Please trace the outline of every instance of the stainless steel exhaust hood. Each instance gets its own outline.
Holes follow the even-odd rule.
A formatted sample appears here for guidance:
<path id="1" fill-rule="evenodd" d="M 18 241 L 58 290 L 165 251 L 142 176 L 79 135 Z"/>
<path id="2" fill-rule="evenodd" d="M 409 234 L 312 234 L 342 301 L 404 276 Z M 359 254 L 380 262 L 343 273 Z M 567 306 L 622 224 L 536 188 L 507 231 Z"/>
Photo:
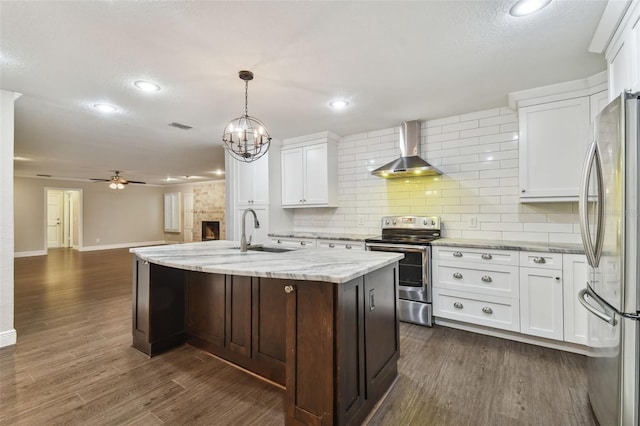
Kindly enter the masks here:
<path id="1" fill-rule="evenodd" d="M 385 178 L 396 178 L 421 176 L 440 175 L 443 173 L 438 169 L 419 157 L 420 151 L 420 122 L 416 120 L 402 122 L 400 128 L 400 158 L 392 161 L 371 172 L 371 174 L 377 176 Z"/>

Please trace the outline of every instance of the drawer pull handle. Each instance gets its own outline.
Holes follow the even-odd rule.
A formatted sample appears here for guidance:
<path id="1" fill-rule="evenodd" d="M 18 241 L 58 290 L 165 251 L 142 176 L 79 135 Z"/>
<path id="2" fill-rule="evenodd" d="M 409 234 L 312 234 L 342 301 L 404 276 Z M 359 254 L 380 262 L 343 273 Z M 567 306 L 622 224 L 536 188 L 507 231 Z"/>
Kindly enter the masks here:
<path id="1" fill-rule="evenodd" d="M 282 240 L 279 240 L 278 238 L 277 243 L 278 244 L 282 244 Z"/>
<path id="2" fill-rule="evenodd" d="M 544 264 L 546 263 L 546 259 L 543 257 L 535 257 L 533 260 L 534 263 L 540 264 Z"/>
<path id="3" fill-rule="evenodd" d="M 486 254 L 482 254 L 482 259 L 489 260 L 493 259 L 491 254 L 484 253 Z"/>
<path id="4" fill-rule="evenodd" d="M 329 247 L 332 248 L 336 247 L 335 246 L 335 244 L 333 243 L 329 243 Z"/>
<path id="5" fill-rule="evenodd" d="M 353 247 L 349 244 L 348 244 L 344 247 L 347 249 L 351 249 Z"/>
<path id="6" fill-rule="evenodd" d="M 463 308 L 463 304 L 460 302 L 456 302 L 452 305 L 457 309 L 461 309 Z"/>
<path id="7" fill-rule="evenodd" d="M 492 308 L 488 307 L 483 307 L 482 310 L 483 313 L 488 314 L 492 314 L 493 312 Z"/>
<path id="8" fill-rule="evenodd" d="M 453 277 L 457 279 L 459 279 L 463 278 L 463 275 L 461 273 L 457 272 L 453 274 Z"/>
<path id="9" fill-rule="evenodd" d="M 294 287 L 290 285 L 288 285 L 284 287 L 284 289 L 285 293 L 289 294 L 293 292 L 294 291 Z"/>
<path id="10" fill-rule="evenodd" d="M 300 245 L 305 246 L 307 243 L 305 241 L 301 241 L 300 244 Z"/>
<path id="11" fill-rule="evenodd" d="M 490 283 L 492 282 L 492 278 L 489 276 L 482 276 L 481 279 L 484 282 Z"/>
<path id="12" fill-rule="evenodd" d="M 453 253 L 453 256 L 456 257 L 461 257 L 464 255 L 461 252 L 457 251 Z"/>

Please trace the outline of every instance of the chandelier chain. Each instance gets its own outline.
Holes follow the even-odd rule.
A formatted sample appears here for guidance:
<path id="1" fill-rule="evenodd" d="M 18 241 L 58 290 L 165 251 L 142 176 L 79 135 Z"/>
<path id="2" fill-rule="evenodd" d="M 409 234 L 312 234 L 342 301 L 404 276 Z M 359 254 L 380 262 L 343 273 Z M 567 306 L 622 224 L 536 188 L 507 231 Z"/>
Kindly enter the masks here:
<path id="1" fill-rule="evenodd" d="M 245 116 L 248 116 L 248 81 L 245 81 Z"/>

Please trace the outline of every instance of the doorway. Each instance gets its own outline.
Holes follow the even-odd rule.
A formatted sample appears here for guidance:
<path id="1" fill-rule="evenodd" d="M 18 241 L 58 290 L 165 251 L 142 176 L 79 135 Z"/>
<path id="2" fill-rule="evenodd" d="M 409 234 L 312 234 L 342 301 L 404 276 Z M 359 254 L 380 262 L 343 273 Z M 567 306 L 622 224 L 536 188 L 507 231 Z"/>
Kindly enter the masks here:
<path id="1" fill-rule="evenodd" d="M 81 249 L 82 245 L 82 190 L 73 189 L 45 188 L 45 217 L 46 221 L 45 238 L 46 249 L 63 248 Z"/>

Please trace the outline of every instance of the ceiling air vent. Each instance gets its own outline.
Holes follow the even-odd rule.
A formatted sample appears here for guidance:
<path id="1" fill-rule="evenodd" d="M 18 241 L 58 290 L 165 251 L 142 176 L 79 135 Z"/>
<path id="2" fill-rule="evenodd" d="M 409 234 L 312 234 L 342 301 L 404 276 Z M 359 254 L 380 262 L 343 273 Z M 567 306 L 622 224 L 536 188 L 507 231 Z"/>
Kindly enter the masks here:
<path id="1" fill-rule="evenodd" d="M 171 123 L 170 122 L 169 126 L 184 130 L 187 130 L 192 129 L 192 126 L 190 126 L 183 124 L 175 122 Z"/>

